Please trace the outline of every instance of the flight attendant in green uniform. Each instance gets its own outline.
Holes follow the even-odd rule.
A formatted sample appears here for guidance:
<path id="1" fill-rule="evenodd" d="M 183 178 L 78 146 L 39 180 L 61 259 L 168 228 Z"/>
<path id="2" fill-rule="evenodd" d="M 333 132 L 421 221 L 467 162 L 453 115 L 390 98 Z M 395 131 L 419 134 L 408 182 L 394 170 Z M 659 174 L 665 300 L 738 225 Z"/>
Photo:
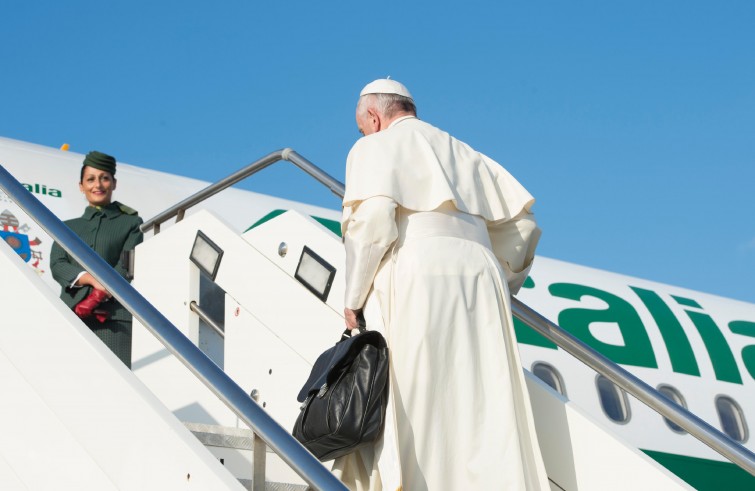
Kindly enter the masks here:
<path id="1" fill-rule="evenodd" d="M 112 194 L 116 187 L 116 161 L 113 157 L 93 150 L 85 158 L 81 172 L 79 187 L 89 203 L 81 217 L 65 221 L 69 228 L 73 231 L 108 263 L 126 279 L 127 269 L 122 263 L 122 253 L 132 250 L 142 241 L 143 235 L 139 228 L 142 222 L 136 211 L 112 199 Z M 131 315 L 94 277 L 87 272 L 55 242 L 52 247 L 50 261 L 53 277 L 62 287 L 61 298 L 110 349 L 130 368 L 131 364 L 131 346 L 132 342 Z"/>

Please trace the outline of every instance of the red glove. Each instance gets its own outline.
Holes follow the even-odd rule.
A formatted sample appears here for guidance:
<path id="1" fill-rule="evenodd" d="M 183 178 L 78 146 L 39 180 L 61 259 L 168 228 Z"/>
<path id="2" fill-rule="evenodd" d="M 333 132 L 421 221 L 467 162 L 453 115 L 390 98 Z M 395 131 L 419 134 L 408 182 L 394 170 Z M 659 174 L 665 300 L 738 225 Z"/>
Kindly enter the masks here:
<path id="1" fill-rule="evenodd" d="M 82 319 L 86 318 L 92 315 L 94 310 L 99 304 L 108 299 L 108 293 L 101 290 L 93 289 L 91 293 L 74 307 L 74 312 Z M 98 314 L 97 317 L 100 322 L 104 322 L 106 316 L 100 320 L 101 314 Z"/>
<path id="2" fill-rule="evenodd" d="M 93 313 L 95 317 L 100 323 L 104 323 L 108 318 L 109 314 L 107 311 L 99 309 L 94 309 Z"/>

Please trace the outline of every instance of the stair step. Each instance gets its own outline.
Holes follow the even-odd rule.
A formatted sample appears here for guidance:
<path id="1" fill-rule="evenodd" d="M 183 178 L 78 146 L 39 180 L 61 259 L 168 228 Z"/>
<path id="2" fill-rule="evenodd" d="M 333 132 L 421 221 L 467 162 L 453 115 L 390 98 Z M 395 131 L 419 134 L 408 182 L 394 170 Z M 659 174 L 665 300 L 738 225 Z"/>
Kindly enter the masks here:
<path id="1" fill-rule="evenodd" d="M 253 450 L 253 445 L 254 435 L 253 431 L 248 429 L 205 424 L 198 423 L 184 422 L 184 424 L 198 439 L 202 443 L 207 446 L 211 446 L 243 450 Z"/>
<path id="2" fill-rule="evenodd" d="M 309 487 L 305 485 L 294 484 L 290 483 L 286 483 L 270 482 L 269 481 L 265 483 L 265 491 L 305 491 L 309 489 Z M 253 487 L 253 480 L 239 479 L 239 481 L 245 489 L 252 491 Z"/>
<path id="3" fill-rule="evenodd" d="M 210 447 L 240 451 L 251 455 L 254 444 L 254 432 L 248 429 L 198 423 L 184 422 L 185 425 L 204 446 Z M 308 485 L 296 483 L 265 481 L 265 491 L 307 491 Z M 245 489 L 253 490 L 253 479 L 236 476 Z M 276 457 L 270 448 L 266 447 L 266 460 Z M 251 465 L 248 470 L 251 476 Z"/>

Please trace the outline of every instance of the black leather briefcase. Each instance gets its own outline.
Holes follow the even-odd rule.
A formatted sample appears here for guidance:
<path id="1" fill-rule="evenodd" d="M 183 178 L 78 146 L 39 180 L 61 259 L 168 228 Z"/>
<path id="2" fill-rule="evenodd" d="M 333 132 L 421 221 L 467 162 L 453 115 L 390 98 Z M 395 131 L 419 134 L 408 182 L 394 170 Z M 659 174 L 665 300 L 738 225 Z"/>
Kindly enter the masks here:
<path id="1" fill-rule="evenodd" d="M 360 334 L 351 336 L 351 331 L 345 330 L 341 340 L 318 357 L 307 380 L 298 396 L 298 400 L 303 403 L 292 433 L 305 447 L 321 461 L 327 461 L 352 452 L 362 446 L 374 443 L 380 436 L 384 424 L 388 395 L 388 348 L 384 338 L 378 331 L 367 331 L 360 325 Z"/>

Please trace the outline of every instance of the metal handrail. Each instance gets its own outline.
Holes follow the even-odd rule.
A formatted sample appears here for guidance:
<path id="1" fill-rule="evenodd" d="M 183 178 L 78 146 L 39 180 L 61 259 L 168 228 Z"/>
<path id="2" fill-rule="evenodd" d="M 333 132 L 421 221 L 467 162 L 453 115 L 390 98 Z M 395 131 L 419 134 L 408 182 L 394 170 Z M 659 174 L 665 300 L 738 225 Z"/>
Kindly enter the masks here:
<path id="1" fill-rule="evenodd" d="M 344 185 L 308 160 L 290 148 L 286 148 L 271 153 L 264 157 L 248 165 L 216 183 L 212 184 L 190 196 L 168 209 L 152 218 L 140 226 L 143 233 L 153 229 L 155 235 L 159 233 L 161 224 L 176 216 L 176 222 L 181 221 L 187 209 L 231 186 L 240 181 L 281 160 L 289 161 L 329 188 L 335 194 L 342 198 L 344 194 Z"/>
<path id="2" fill-rule="evenodd" d="M 665 396 L 577 338 L 539 314 L 516 298 L 511 296 L 512 313 L 520 320 L 599 373 L 605 376 L 624 390 L 664 417 L 673 422 L 718 453 L 755 477 L 755 454 L 683 407 L 671 401 Z M 177 215 L 179 221 L 186 209 L 266 167 L 280 160 L 290 161 L 330 188 L 333 193 L 342 198 L 345 190 L 344 185 L 289 148 L 272 153 L 214 184 L 198 192 L 145 223 L 142 227 L 143 232 L 155 227 L 155 233 L 159 233 L 159 224 Z M 0 188 L 6 175 L 24 192 L 18 192 L 31 198 L 55 221 L 69 232 L 75 242 L 89 249 L 38 201 L 0 166 Z M 216 367 L 211 361 L 148 303 L 150 308 L 192 348 L 207 362 Z M 119 283 L 123 283 L 140 299 L 144 300 L 134 289 L 95 254 L 89 251 L 98 261 L 106 266 Z M 244 399 L 251 399 L 220 370 L 220 374 L 243 393 Z M 307 454 L 308 458 L 315 459 L 296 440 L 291 438 Z M 130 310 L 129 305 L 113 292 L 116 297 Z M 162 340 L 156 329 L 153 334 Z M 50 234 L 54 240 L 61 242 L 56 236 Z M 143 324 L 148 325 L 141 317 L 137 316 Z M 255 411 L 262 411 L 258 406 L 254 405 Z M 96 274 L 97 280 L 106 285 Z M 195 373 L 204 381 L 203 375 Z M 253 424 L 244 420 L 255 430 Z M 264 439 L 266 434 L 259 433 Z M 286 431 L 285 436 L 290 437 Z"/>
<path id="3" fill-rule="evenodd" d="M 739 444 L 686 409 L 672 401 L 655 389 L 543 316 L 538 313 L 516 298 L 511 297 L 512 313 L 523 322 L 596 371 L 609 379 L 624 390 L 661 415 L 671 421 L 708 446 L 749 473 L 755 476 L 755 454 L 745 447 Z"/>
<path id="4" fill-rule="evenodd" d="M 303 480 L 316 489 L 348 489 L 286 430 L 276 422 L 241 388 L 119 274 L 9 173 L 4 167 L 0 164 L 0 188 L 85 269 L 101 283 L 125 307 L 177 358 L 245 423 L 271 447 Z"/>
<path id="5" fill-rule="evenodd" d="M 751 474 L 755 476 L 755 454 L 692 413 L 685 408 L 673 402 L 656 390 L 623 368 L 512 296 L 511 301 L 513 314 L 523 322 L 596 371 L 610 379 L 614 383 L 652 409 L 677 425 L 721 455 Z M 289 148 L 270 154 L 216 183 L 195 194 L 157 216 L 143 225 L 141 230 L 147 230 L 153 226 L 157 227 L 155 234 L 159 229 L 159 223 L 178 215 L 179 219 L 185 209 L 281 159 L 291 161 L 321 182 L 327 185 L 338 197 L 343 198 L 345 190 L 344 185 Z"/>
<path id="6" fill-rule="evenodd" d="M 224 339 L 225 335 L 224 331 L 199 305 L 196 301 L 191 301 L 189 305 L 190 310 L 195 313 L 198 317 L 215 331 L 220 337 Z"/>

